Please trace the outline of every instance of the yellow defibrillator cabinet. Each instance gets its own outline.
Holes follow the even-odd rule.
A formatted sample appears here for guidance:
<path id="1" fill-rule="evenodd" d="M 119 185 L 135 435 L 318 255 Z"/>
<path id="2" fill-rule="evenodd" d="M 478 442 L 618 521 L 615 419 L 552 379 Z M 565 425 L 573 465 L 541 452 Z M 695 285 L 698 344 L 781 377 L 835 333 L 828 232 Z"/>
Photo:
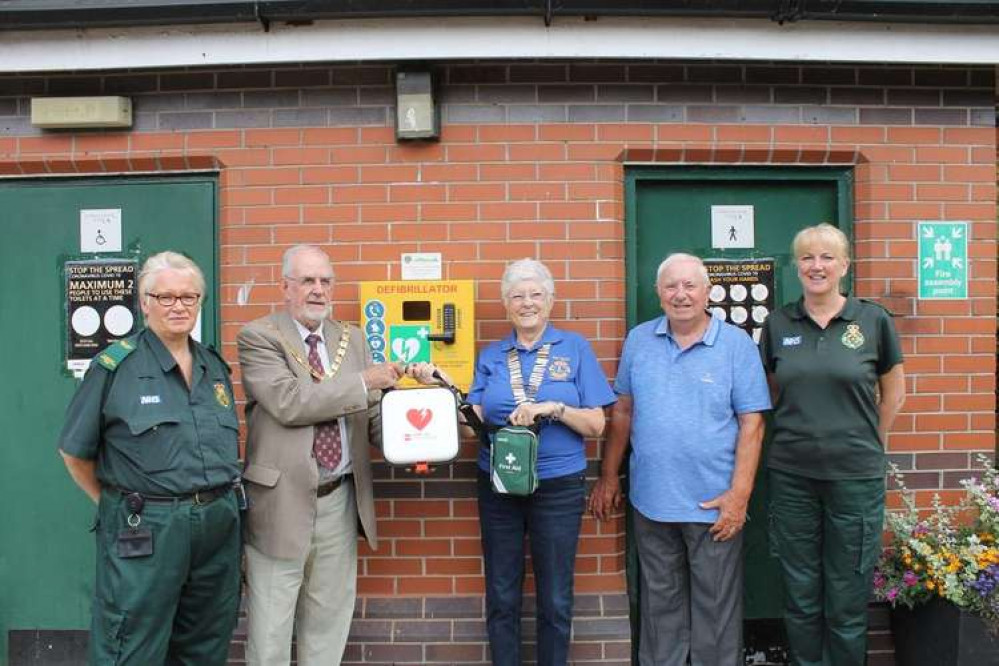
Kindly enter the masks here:
<path id="1" fill-rule="evenodd" d="M 436 280 L 431 281 L 374 281 L 360 283 L 362 326 L 369 349 L 375 362 L 399 361 L 405 363 L 432 362 L 445 372 L 461 391 L 468 392 L 474 372 L 475 347 L 474 280 Z"/>

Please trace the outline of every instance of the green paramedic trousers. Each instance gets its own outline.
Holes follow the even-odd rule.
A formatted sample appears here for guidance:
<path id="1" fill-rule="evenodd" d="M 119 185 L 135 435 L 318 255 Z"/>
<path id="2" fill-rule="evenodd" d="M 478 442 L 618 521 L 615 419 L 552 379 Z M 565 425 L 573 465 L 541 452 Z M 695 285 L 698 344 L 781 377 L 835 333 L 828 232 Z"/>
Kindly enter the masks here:
<path id="1" fill-rule="evenodd" d="M 880 555 L 885 493 L 885 479 L 818 480 L 770 469 L 770 545 L 781 564 L 786 589 L 785 620 L 793 666 L 861 666 L 866 661 L 867 611 L 874 569 Z"/>
<path id="2" fill-rule="evenodd" d="M 237 621 L 240 592 L 240 517 L 234 493 L 229 492 L 204 505 L 191 500 L 145 501 L 138 529 L 152 530 L 153 554 L 122 559 L 118 552 L 118 534 L 128 531 L 128 511 L 123 494 L 105 489 L 101 495 L 98 512 L 96 585 L 89 653 L 91 666 L 132 665 L 222 666 L 227 662 L 230 639 Z"/>

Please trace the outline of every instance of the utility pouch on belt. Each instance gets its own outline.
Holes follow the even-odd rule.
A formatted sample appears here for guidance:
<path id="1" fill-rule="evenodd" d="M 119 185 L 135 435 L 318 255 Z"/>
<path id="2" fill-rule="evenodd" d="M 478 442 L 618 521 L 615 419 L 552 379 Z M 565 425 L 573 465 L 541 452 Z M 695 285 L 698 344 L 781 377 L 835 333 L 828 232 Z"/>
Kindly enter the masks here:
<path id="1" fill-rule="evenodd" d="M 509 426 L 498 429 L 494 434 L 490 453 L 490 473 L 492 490 L 497 493 L 518 496 L 529 496 L 538 488 L 537 463 L 538 448 L 540 442 L 538 434 L 528 427 L 520 426 Z"/>

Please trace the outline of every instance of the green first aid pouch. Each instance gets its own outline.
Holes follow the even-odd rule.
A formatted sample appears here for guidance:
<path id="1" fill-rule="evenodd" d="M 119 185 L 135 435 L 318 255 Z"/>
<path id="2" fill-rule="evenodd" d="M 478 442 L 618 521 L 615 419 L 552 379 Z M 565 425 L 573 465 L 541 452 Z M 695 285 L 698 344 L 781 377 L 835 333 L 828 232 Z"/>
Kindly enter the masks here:
<path id="1" fill-rule="evenodd" d="M 529 496 L 538 488 L 537 462 L 539 435 L 531 429 L 523 426 L 509 426 L 498 429 L 494 434 L 490 453 L 491 485 L 495 493 L 519 496 Z"/>

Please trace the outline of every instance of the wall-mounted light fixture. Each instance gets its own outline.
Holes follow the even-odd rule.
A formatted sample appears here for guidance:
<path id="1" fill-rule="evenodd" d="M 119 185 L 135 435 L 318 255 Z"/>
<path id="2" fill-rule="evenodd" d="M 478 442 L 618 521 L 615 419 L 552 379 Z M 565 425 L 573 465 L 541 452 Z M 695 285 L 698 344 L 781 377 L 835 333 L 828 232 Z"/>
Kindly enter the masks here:
<path id="1" fill-rule="evenodd" d="M 114 96 L 101 96 L 99 97 L 56 97 L 31 99 L 31 124 L 35 127 L 46 129 L 124 128 L 132 127 L 132 106 L 130 98 Z"/>
<path id="2" fill-rule="evenodd" d="M 434 80 L 432 72 L 429 68 L 399 67 L 395 72 L 396 90 L 396 140 L 431 139 L 439 139 L 440 123 L 439 111 L 434 94 Z"/>

